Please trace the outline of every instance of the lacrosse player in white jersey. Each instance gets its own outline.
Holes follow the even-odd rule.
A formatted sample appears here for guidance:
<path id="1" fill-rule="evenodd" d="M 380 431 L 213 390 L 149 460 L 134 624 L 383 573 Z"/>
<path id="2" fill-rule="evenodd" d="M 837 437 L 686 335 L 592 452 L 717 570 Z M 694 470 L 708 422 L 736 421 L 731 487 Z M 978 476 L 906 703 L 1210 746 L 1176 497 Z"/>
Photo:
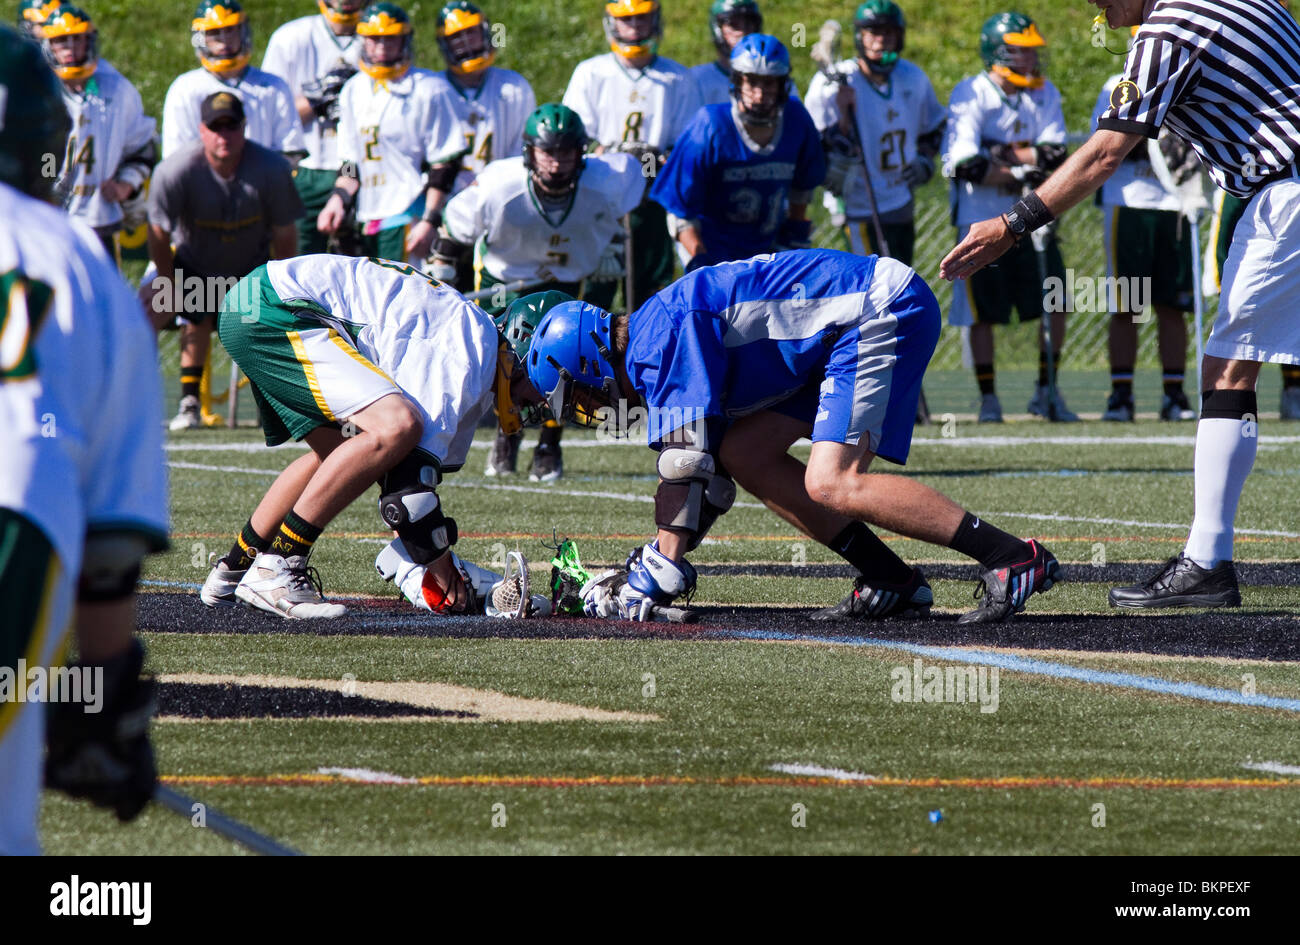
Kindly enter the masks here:
<path id="1" fill-rule="evenodd" d="M 428 175 L 434 192 L 431 217 L 437 223 L 448 199 L 468 187 L 492 160 L 520 155 L 525 122 L 536 107 L 535 95 L 529 82 L 518 73 L 494 65 L 493 26 L 479 8 L 466 0 L 451 0 L 439 13 L 437 27 L 439 48 L 447 68 L 439 73 L 441 101 L 433 134 L 440 153 Z M 474 281 L 472 248 L 468 248 L 457 261 L 454 285 L 461 292 L 470 291 Z"/>
<path id="2" fill-rule="evenodd" d="M 115 233 L 120 229 L 124 218 L 122 204 L 140 195 L 157 160 L 156 123 L 144 113 L 141 97 L 133 85 L 114 69 L 108 68 L 98 58 L 98 33 L 89 16 L 81 9 L 66 3 L 52 12 L 41 29 L 45 54 L 62 82 L 63 101 L 74 124 L 61 165 L 58 192 L 68 213 L 93 228 L 110 254 L 116 255 Z"/>
<path id="3" fill-rule="evenodd" d="M 340 170 L 332 193 L 318 217 L 319 231 L 332 235 L 348 225 L 349 210 L 354 214 L 359 254 L 423 263 L 437 234 L 431 171 L 437 145 L 432 133 L 439 108 L 438 85 L 434 72 L 413 66 L 413 28 L 407 12 L 386 0 L 368 5 L 363 11 L 357 30 L 362 39 L 360 72 L 345 83 L 340 98 L 339 148 Z"/>
<path id="4" fill-rule="evenodd" d="M 576 297 L 597 298 L 608 303 L 623 272 L 621 218 L 639 204 L 644 181 L 639 164 L 627 153 L 584 156 L 588 141 L 582 120 L 564 105 L 544 104 L 530 116 L 523 132 L 524 156 L 496 161 L 480 174 L 474 186 L 461 192 L 448 203 L 440 236 L 435 246 L 434 275 L 445 281 L 454 275 L 456 261 L 467 248 L 483 241 L 475 276 L 477 290 L 521 281 Z M 529 475 L 534 481 L 552 482 L 562 475 L 559 426 L 545 427 Z M 495 444 L 487 465 L 487 475 L 514 473 L 519 440 L 501 435 Z M 500 314 L 518 294 L 504 291 L 497 297 L 480 302 L 492 315 Z"/>
<path id="5" fill-rule="evenodd" d="M 907 30 L 902 10 L 891 0 L 866 0 L 854 12 L 854 42 L 856 57 L 835 64 L 838 82 L 820 72 L 812 79 L 805 104 L 823 138 L 830 163 L 824 202 L 836 220 L 843 219 L 848 251 L 863 255 L 885 253 L 877 243 L 872 204 L 863 173 L 864 155 L 873 190 L 880 228 L 888 245 L 888 255 L 911 266 L 915 239 L 913 191 L 932 178 L 947 116 L 924 70 L 902 56 Z M 852 138 L 852 128 L 857 127 L 858 141 Z"/>
<path id="6" fill-rule="evenodd" d="M 237 0 L 199 0 L 191 25 L 191 40 L 201 67 L 182 74 L 173 81 L 165 97 L 162 122 L 162 157 L 166 158 L 199 138 L 200 106 L 203 100 L 215 92 L 230 91 L 242 100 L 247 118 L 246 131 L 248 139 L 296 160 L 306 153 L 299 114 L 294 106 L 294 96 L 283 79 L 250 65 L 252 50 L 251 28 L 246 14 Z"/>
<path id="7" fill-rule="evenodd" d="M 441 613 L 482 612 L 476 601 L 495 580 L 450 553 L 458 534 L 435 492 L 443 477 L 462 468 L 479 420 L 496 404 L 501 423 L 512 431 L 521 425 L 520 405 L 542 403 L 527 381 L 520 360 L 487 314 L 447 286 L 408 265 L 387 260 L 322 254 L 272 262 L 253 271 L 227 293 L 220 319 L 220 339 L 250 379 L 268 445 L 303 439 L 312 450 L 291 463 L 267 492 L 227 555 L 217 559 L 199 597 L 209 607 L 229 606 L 239 601 L 285 618 L 333 618 L 345 612 L 344 606 L 326 601 L 307 564 L 312 547 L 331 520 L 376 481 L 380 485 L 380 516 L 398 537 L 375 562 L 383 577 L 396 582 L 415 606 Z"/>
<path id="8" fill-rule="evenodd" d="M 262 64 L 263 71 L 278 76 L 288 85 L 303 129 L 306 156 L 299 162 L 294 181 L 307 214 L 299 221 L 299 253 L 326 252 L 328 238 L 317 229 L 317 218 L 331 193 L 340 167 L 337 151 L 337 132 L 339 120 L 339 96 L 343 86 L 358 70 L 361 43 L 355 32 L 364 0 L 317 0 L 319 12 L 284 23 L 271 35 Z"/>
<path id="9" fill-rule="evenodd" d="M 5 603 L 0 629 L 0 669 L 7 680 L 0 703 L 0 855 L 39 854 L 37 827 L 42 783 L 112 809 L 122 821 L 133 819 L 152 797 L 157 775 L 147 735 L 153 700 L 153 680 L 141 677 L 143 650 L 135 637 L 134 593 L 143 557 L 167 546 L 167 496 L 161 429 L 161 389 L 148 320 L 93 234 L 44 201 L 54 180 L 42 172 L 46 154 L 61 152 L 69 127 L 59 84 L 35 44 L 0 26 L 0 324 L 4 325 L 0 378 L 0 587 Z M 32 674 L 59 663 L 70 626 L 75 626 L 79 661 L 64 676 L 85 684 L 69 692 L 50 675 L 35 689 Z M 42 776 L 42 748 L 50 747 Z"/>
<path id="10" fill-rule="evenodd" d="M 573 72 L 562 102 L 577 113 L 599 151 L 622 150 L 632 154 L 641 164 L 647 187 L 673 145 L 702 103 L 698 86 L 687 68 L 656 53 L 661 33 L 659 0 L 615 0 L 604 5 L 604 27 L 612 52 L 580 62 Z M 632 259 L 632 298 L 623 300 L 629 311 L 672 280 L 674 251 L 664 209 L 646 198 L 631 215 Z"/>
<path id="11" fill-rule="evenodd" d="M 1059 90 L 1043 76 L 1038 52 L 1048 45 L 1032 19 L 1022 13 L 1009 12 L 992 15 L 981 28 L 980 51 L 987 70 L 957 84 L 950 96 L 944 162 L 945 174 L 950 177 L 959 243 L 971 225 L 997 212 L 1009 198 L 1045 180 L 1067 158 L 1066 131 Z M 1078 421 L 1053 383 L 1065 333 L 1065 305 L 1047 315 L 1045 279 L 1065 280 L 1065 267 L 1055 235 L 1047 235 L 1041 252 L 1031 241 L 1021 241 L 1000 265 L 955 284 L 948 323 L 970 329 L 970 343 L 981 401 L 979 422 L 1003 422 L 995 380 L 993 325 L 1009 323 L 1014 305 L 1022 322 L 1050 318 L 1050 361 L 1047 331 L 1041 330 L 1038 381 L 1027 411 L 1060 422 Z"/>

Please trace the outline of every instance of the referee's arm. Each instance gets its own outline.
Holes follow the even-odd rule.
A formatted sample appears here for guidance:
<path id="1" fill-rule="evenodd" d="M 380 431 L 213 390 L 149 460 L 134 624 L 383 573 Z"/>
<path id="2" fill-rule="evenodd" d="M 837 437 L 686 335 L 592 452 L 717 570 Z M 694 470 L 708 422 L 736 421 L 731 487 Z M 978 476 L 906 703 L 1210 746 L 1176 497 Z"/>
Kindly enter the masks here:
<path id="1" fill-rule="evenodd" d="M 1065 162 L 1036 192 L 1053 216 L 1058 217 L 1096 191 L 1117 169 L 1125 157 L 1146 136 L 1103 129 L 1095 132 L 1082 147 Z M 1016 242 L 1004 219 L 1000 216 L 972 225 L 966 237 L 941 263 L 940 276 L 945 279 L 967 278 L 1002 255 Z"/>

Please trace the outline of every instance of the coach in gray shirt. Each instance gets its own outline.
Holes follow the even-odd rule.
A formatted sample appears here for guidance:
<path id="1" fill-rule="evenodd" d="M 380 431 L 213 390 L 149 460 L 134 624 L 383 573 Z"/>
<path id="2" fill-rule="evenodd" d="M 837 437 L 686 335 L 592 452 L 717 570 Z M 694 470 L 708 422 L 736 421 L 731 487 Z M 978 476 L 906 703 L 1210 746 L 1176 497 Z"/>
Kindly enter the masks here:
<path id="1" fill-rule="evenodd" d="M 228 286 L 269 259 L 294 256 L 297 242 L 295 222 L 305 211 L 294 185 L 291 164 L 281 155 L 244 138 L 244 108 L 238 96 L 220 90 L 201 102 L 200 142 L 166 158 L 155 170 L 149 196 L 149 254 L 158 274 L 144 291 L 157 327 L 163 327 L 177 314 L 182 319 L 180 409 L 170 428 L 178 430 L 202 426 L 198 392 L 216 315 Z"/>

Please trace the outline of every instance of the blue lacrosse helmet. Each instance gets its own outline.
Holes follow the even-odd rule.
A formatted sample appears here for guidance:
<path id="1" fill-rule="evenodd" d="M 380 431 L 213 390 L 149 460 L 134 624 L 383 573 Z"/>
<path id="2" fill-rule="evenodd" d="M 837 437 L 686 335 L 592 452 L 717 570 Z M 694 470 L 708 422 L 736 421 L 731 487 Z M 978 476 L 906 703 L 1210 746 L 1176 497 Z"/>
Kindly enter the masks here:
<path id="1" fill-rule="evenodd" d="M 601 422 L 600 409 L 614 406 L 620 396 L 611 349 L 611 314 L 582 300 L 561 303 L 551 308 L 536 327 L 527 355 L 526 367 L 530 382 L 545 397 L 555 418 L 563 422 L 572 421 L 584 426 L 596 426 Z"/>
<path id="2" fill-rule="evenodd" d="M 788 78 L 792 69 L 788 51 L 776 37 L 767 34 L 755 33 L 743 37 L 732 50 L 730 58 L 731 82 L 731 95 L 745 122 L 758 125 L 772 125 L 779 118 L 788 98 L 788 81 L 781 83 L 779 94 L 774 102 L 746 106 L 741 94 L 741 76 L 770 77 Z"/>

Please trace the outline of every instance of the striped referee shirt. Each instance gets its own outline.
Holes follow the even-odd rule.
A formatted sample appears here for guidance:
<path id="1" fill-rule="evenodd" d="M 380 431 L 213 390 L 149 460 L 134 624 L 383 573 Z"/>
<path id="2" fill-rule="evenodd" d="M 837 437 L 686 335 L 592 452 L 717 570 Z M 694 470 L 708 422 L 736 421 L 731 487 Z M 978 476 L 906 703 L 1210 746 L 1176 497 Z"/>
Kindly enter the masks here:
<path id="1" fill-rule="evenodd" d="M 1272 178 L 1288 171 L 1300 154 L 1300 26 L 1278 0 L 1158 0 L 1138 32 L 1125 64 L 1123 78 L 1111 94 L 1110 105 L 1097 122 L 1097 128 L 1156 138 L 1162 125 L 1189 141 L 1217 184 L 1234 196 L 1250 197 Z"/>

